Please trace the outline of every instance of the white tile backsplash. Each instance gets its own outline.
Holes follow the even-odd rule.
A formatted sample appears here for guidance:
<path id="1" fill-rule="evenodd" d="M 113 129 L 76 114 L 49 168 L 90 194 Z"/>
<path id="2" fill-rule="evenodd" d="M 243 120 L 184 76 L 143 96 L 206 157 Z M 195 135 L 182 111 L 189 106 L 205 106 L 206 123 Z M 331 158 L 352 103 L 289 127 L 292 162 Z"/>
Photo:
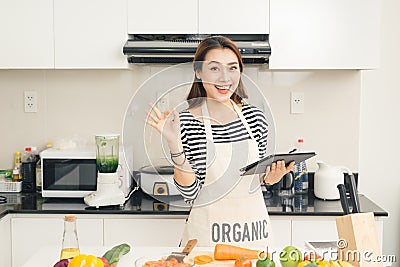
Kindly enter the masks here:
<path id="1" fill-rule="evenodd" d="M 128 105 L 140 86 L 152 75 L 164 70 L 165 66 L 148 66 L 131 66 L 131 70 L 0 70 L 0 98 L 2 102 L 0 106 L 2 138 L 0 142 L 0 168 L 11 168 L 13 163 L 13 153 L 27 146 L 43 147 L 47 141 L 56 142 L 61 139 L 75 138 L 91 144 L 95 133 L 122 133 L 124 116 Z M 244 72 L 257 86 L 267 98 L 275 120 L 276 134 L 276 149 L 280 152 L 287 151 L 293 147 L 298 136 L 305 139 L 305 147 L 318 153 L 317 158 L 328 163 L 345 165 L 354 170 L 358 170 L 358 149 L 360 98 L 360 73 L 356 71 L 271 71 L 249 66 Z M 38 113 L 23 113 L 23 94 L 24 90 L 36 90 L 38 94 Z M 290 91 L 305 92 L 305 114 L 290 114 Z M 190 71 L 177 71 L 168 78 L 168 82 L 157 81 L 155 85 L 162 89 L 164 85 L 183 80 L 191 81 L 193 75 Z M 143 141 L 143 127 L 139 130 L 134 130 L 136 140 Z M 317 167 L 312 161 L 309 165 L 311 170 Z M 143 121 L 138 121 L 136 125 L 144 125 Z M 250 91 L 249 95 L 258 95 Z M 142 111 L 137 109 L 139 116 Z M 259 101 L 256 96 L 254 101 Z M 144 107 L 148 104 L 142 103 Z M 160 151 L 158 147 L 155 151 Z"/>

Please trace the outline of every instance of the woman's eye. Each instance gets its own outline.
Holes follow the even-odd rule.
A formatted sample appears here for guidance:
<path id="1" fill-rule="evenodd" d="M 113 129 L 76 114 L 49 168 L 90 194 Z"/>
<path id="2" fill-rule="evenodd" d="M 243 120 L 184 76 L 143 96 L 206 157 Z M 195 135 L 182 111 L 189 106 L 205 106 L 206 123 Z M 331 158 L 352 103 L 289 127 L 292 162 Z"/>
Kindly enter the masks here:
<path id="1" fill-rule="evenodd" d="M 237 66 L 234 66 L 230 67 L 230 70 L 237 70 L 239 68 Z"/>
<path id="2" fill-rule="evenodd" d="M 211 67 L 210 69 L 213 71 L 217 71 L 218 69 L 218 67 Z"/>

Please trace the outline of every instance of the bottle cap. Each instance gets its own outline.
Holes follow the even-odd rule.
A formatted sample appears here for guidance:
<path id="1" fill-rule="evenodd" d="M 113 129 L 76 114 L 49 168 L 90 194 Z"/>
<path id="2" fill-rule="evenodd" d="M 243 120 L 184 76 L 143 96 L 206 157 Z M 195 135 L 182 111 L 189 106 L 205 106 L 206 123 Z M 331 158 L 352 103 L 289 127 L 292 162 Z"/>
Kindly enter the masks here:
<path id="1" fill-rule="evenodd" d="M 298 139 L 299 144 L 300 143 L 303 143 L 305 141 L 302 139 Z"/>
<path id="2" fill-rule="evenodd" d="M 27 147 L 26 146 L 25 151 L 31 151 L 31 147 Z"/>
<path id="3" fill-rule="evenodd" d="M 21 153 L 22 152 L 18 151 L 14 153 L 17 155 L 20 155 Z"/>
<path id="4" fill-rule="evenodd" d="M 76 215 L 65 215 L 65 219 L 63 220 L 70 222 L 72 222 L 76 220 Z"/>

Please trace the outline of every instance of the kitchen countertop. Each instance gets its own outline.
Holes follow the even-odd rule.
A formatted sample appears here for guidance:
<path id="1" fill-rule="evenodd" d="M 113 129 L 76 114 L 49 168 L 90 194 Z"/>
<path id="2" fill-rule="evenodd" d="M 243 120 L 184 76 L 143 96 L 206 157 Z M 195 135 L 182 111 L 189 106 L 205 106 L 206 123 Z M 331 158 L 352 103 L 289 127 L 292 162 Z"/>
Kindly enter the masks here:
<path id="1" fill-rule="evenodd" d="M 182 248 L 170 247 L 131 247 L 131 250 L 125 255 L 123 255 L 118 263 L 118 267 L 141 267 L 144 262 L 150 260 L 156 260 L 168 255 L 173 251 L 178 251 Z M 43 247 L 30 259 L 21 267 L 40 266 L 51 266 L 58 261 L 59 248 L 53 247 Z M 87 254 L 98 255 L 102 255 L 110 248 L 104 247 L 84 247 L 80 250 Z M 278 255 L 282 248 L 268 248 L 268 252 L 272 255 L 274 261 L 277 267 L 281 266 Z M 213 252 L 213 248 L 209 247 L 195 247 L 192 255 L 209 254 Z M 221 264 L 221 266 L 233 266 L 232 260 Z M 300 248 L 304 251 L 308 250 L 305 248 Z M 253 267 L 255 264 L 256 260 L 253 260 Z M 215 262 L 212 266 L 218 266 Z"/>
<path id="2" fill-rule="evenodd" d="M 133 193 L 130 198 L 123 207 L 117 206 L 111 206 L 98 209 L 86 206 L 81 198 L 75 199 L 60 199 L 42 198 L 40 194 L 36 193 L 0 193 L 8 198 L 8 203 L 4 204 L 0 204 L 0 218 L 8 214 L 63 214 L 72 212 L 76 214 L 118 214 L 167 215 L 189 215 L 189 209 L 180 197 L 165 199 L 155 199 L 145 194 L 140 190 Z M 277 192 L 264 192 L 264 199 L 270 215 L 275 216 L 339 216 L 344 214 L 339 200 L 331 200 L 325 201 L 314 197 L 313 190 L 309 194 L 301 195 L 296 195 L 290 198 L 278 196 Z M 361 210 L 361 212 L 373 212 L 375 216 L 388 216 L 388 212 L 383 209 L 363 194 L 359 194 Z"/>
<path id="3" fill-rule="evenodd" d="M 178 251 L 182 248 L 170 247 L 135 247 L 131 246 L 131 251 L 121 257 L 117 267 L 142 267 L 145 262 L 151 260 L 158 260 L 174 251 Z M 54 247 L 41 247 L 35 255 L 22 265 L 22 267 L 39 266 L 53 266 L 58 260 L 59 248 L 52 246 Z M 102 255 L 111 248 L 108 247 L 81 247 L 81 251 L 86 254 L 97 255 Z M 192 255 L 207 254 L 209 255 L 213 253 L 213 248 L 209 247 L 195 247 Z M 268 248 L 268 252 L 272 255 L 274 261 L 277 267 L 281 266 L 278 255 L 282 248 Z M 211 266 L 234 266 L 233 261 L 230 260 L 218 265 L 215 261 Z M 253 260 L 253 267 L 255 264 L 256 260 Z M 304 252 L 306 248 L 298 248 L 303 250 Z M 193 256 L 189 256 L 191 259 Z M 206 265 L 210 267 L 210 264 Z"/>

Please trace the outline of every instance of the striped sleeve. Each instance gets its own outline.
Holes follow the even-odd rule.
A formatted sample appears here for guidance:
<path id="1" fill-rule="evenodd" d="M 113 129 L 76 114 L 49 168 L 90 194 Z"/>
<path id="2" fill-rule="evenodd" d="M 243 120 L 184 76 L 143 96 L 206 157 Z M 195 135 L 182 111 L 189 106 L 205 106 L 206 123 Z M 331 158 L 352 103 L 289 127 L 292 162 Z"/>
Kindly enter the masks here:
<path id="1" fill-rule="evenodd" d="M 183 186 L 179 184 L 174 180 L 176 186 L 178 190 L 184 198 L 186 202 L 191 202 L 195 199 L 197 195 L 200 190 L 201 186 L 204 182 L 206 170 L 206 145 L 205 130 L 201 123 L 193 117 L 189 111 L 184 111 L 180 113 L 181 129 L 181 138 L 184 152 L 189 163 L 196 177 L 195 181 L 192 185 L 188 186 Z"/>

